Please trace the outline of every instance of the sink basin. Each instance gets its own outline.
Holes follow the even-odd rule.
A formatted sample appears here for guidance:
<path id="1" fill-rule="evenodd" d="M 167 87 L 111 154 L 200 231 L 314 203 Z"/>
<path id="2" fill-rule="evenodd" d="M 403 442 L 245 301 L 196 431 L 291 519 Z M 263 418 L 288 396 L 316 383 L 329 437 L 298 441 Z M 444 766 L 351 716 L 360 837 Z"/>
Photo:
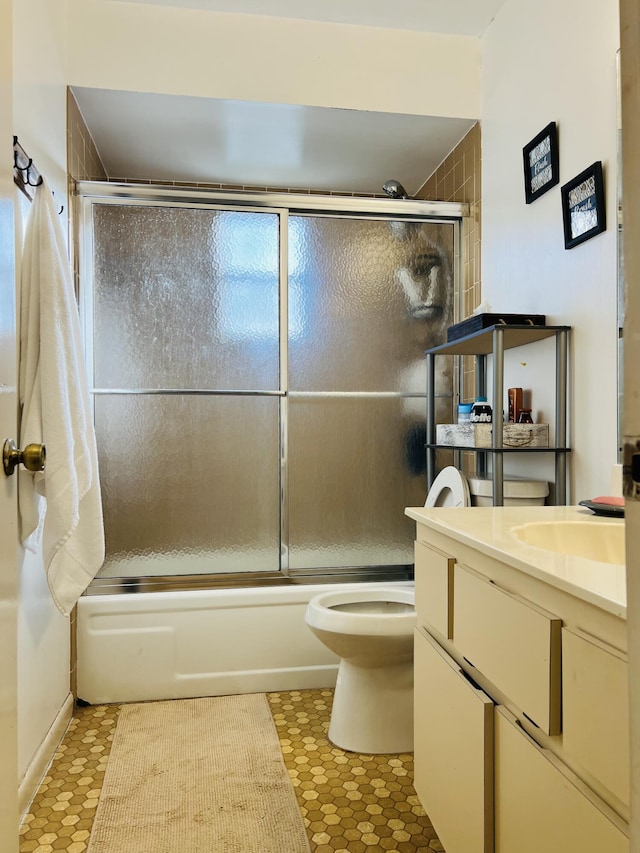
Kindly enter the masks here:
<path id="1" fill-rule="evenodd" d="M 556 521 L 554 522 L 534 522 L 514 527 L 512 531 L 521 542 L 542 549 L 604 563 L 625 564 L 625 528 L 623 522 L 575 521 Z"/>

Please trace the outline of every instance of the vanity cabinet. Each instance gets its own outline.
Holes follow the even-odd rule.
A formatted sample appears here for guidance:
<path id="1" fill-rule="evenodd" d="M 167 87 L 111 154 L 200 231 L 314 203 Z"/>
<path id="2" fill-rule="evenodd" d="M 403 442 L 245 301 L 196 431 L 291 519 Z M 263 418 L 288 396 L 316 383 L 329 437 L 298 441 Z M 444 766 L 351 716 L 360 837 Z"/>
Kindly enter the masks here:
<path id="1" fill-rule="evenodd" d="M 495 425 L 504 409 L 504 350 L 526 345 L 546 338 L 555 337 L 556 344 L 554 445 L 549 447 L 504 447 L 502 429 L 492 429 L 492 448 L 476 449 L 478 473 L 483 477 L 487 470 L 487 455 L 492 456 L 493 505 L 503 505 L 503 462 L 505 453 L 555 453 L 555 504 L 566 505 L 567 455 L 571 450 L 567 447 L 567 406 L 568 390 L 567 375 L 569 326 L 541 326 L 497 324 L 425 351 L 427 371 L 426 452 L 427 488 L 431 487 L 436 475 L 436 452 L 438 448 L 469 452 L 475 449 L 465 446 L 439 445 L 436 441 L 435 390 L 435 358 L 442 355 L 476 356 L 476 395 L 487 395 L 487 356 L 492 356 L 492 406 Z"/>
<path id="2" fill-rule="evenodd" d="M 421 723 L 415 727 L 414 740 L 415 769 L 414 782 L 416 791 L 423 804 L 428 803 L 428 813 L 447 852 L 464 851 L 468 853 L 493 853 L 493 702 L 441 648 L 429 635 L 416 629 L 414 654 L 416 670 L 421 675 L 415 682 L 415 707 Z"/>
<path id="3" fill-rule="evenodd" d="M 457 564 L 454 570 L 454 637 L 455 647 L 467 663 L 502 690 L 534 725 L 551 735 L 560 734 L 560 661 L 561 621 L 553 615 L 523 599 L 501 589 L 491 581 L 467 567 Z"/>
<path id="4" fill-rule="evenodd" d="M 531 578 L 462 542 L 419 525 L 416 545 L 415 718 L 415 787 L 419 798 L 448 853 L 570 853 L 628 853 L 628 712 L 626 652 L 616 646 L 626 633 L 624 622 Z M 593 635 L 582 629 L 593 624 Z"/>
<path id="5" fill-rule="evenodd" d="M 627 655 L 578 629 L 562 628 L 563 676 L 563 747 L 567 754 L 577 761 L 593 777 L 601 780 L 628 810 L 630 800 L 628 666 Z"/>
<path id="6" fill-rule="evenodd" d="M 416 599 L 416 612 L 421 624 L 429 627 L 431 631 L 447 639 L 452 639 L 453 623 L 453 576 L 455 560 L 447 555 L 416 540 L 414 548 L 415 558 L 415 575 L 420 574 L 422 581 L 415 591 Z"/>
<path id="7" fill-rule="evenodd" d="M 628 853 L 629 842 L 616 816 L 585 784 L 551 753 L 543 749 L 519 726 L 516 718 L 503 707 L 497 707 L 495 714 L 495 853 L 568 853 L 572 851 L 583 853 Z"/>

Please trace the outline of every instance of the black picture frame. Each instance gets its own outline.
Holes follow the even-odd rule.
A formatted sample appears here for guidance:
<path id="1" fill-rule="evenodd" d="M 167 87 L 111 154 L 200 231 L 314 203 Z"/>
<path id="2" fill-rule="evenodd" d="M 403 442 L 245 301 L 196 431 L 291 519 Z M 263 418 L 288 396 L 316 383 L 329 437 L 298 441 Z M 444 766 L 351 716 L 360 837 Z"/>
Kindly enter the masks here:
<path id="1" fill-rule="evenodd" d="M 565 184 L 561 188 L 565 249 L 570 249 L 606 230 L 605 204 L 603 172 L 601 161 L 596 161 L 573 179 Z"/>
<path id="2" fill-rule="evenodd" d="M 553 187 L 559 183 L 559 162 L 557 124 L 552 121 L 523 148 L 523 157 L 525 198 L 526 204 L 530 204 Z"/>

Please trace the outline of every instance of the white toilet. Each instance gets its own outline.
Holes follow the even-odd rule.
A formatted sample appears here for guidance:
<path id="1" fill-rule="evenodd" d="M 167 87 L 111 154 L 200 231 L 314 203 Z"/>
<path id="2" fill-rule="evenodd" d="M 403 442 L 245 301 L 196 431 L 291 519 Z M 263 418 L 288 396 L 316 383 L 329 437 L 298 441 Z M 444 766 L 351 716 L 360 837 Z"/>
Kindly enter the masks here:
<path id="1" fill-rule="evenodd" d="M 386 587 L 345 591 L 335 590 L 320 594 L 309 601 L 305 616 L 306 623 L 321 641 L 341 659 L 339 667 L 328 736 L 331 742 L 345 750 L 371 754 L 408 752 L 413 750 L 413 631 L 415 623 L 414 588 Z"/>
<path id="2" fill-rule="evenodd" d="M 493 506 L 493 485 L 492 478 L 468 477 L 452 465 L 443 469 L 434 480 L 425 503 L 425 507 L 448 507 Z M 549 493 L 549 482 L 522 478 L 504 478 L 503 483 L 503 506 L 543 505 Z"/>
<path id="3" fill-rule="evenodd" d="M 398 586 L 327 591 L 310 600 L 304 620 L 316 636 L 341 659 L 339 666 L 328 737 L 335 745 L 349 751 L 372 754 L 409 752 L 413 750 L 413 632 L 415 623 L 414 588 Z M 446 467 L 435 479 L 426 499 L 425 507 L 459 507 L 473 505 L 475 492 L 479 493 L 478 503 L 490 496 L 491 481 L 468 479 L 454 467 Z M 544 503 L 549 484 L 536 481 L 504 480 L 504 503 Z M 510 483 L 516 483 L 517 497 L 513 498 Z"/>

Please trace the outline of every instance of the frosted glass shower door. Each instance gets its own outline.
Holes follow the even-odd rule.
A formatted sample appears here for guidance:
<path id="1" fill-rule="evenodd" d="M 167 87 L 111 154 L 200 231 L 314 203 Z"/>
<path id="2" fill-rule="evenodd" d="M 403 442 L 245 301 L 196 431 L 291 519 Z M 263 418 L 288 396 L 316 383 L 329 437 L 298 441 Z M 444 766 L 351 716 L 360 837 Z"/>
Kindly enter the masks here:
<path id="1" fill-rule="evenodd" d="M 289 216 L 289 471 L 289 565 L 291 572 L 327 568 L 395 566 L 413 564 L 413 531 L 403 507 L 423 504 L 426 496 L 425 457 L 426 377 L 423 350 L 444 341 L 453 316 L 453 224 L 310 216 Z M 449 369 L 444 365 L 438 378 L 440 392 L 451 407 L 452 382 Z"/>
<path id="2" fill-rule="evenodd" d="M 387 568 L 400 578 L 413 563 L 413 530 L 403 508 L 423 503 L 426 495 L 425 449 L 426 381 L 424 350 L 446 341 L 446 329 L 453 321 L 453 255 L 457 223 L 383 217 L 349 210 L 332 214 L 272 207 L 232 208 L 219 201 L 207 203 L 140 197 L 96 196 L 86 200 L 90 277 L 82 291 L 93 391 L 108 556 L 99 579 L 218 575 L 228 584 L 254 582 L 246 576 L 259 573 L 261 582 L 354 569 L 362 576 Z M 444 359 L 436 379 L 441 403 L 451 408 L 453 379 Z"/>
<path id="3" fill-rule="evenodd" d="M 100 577 L 151 576 L 280 571 L 280 423 L 279 214 L 167 206 L 93 204 L 93 348 L 95 415 L 104 506 L 107 558 Z"/>

